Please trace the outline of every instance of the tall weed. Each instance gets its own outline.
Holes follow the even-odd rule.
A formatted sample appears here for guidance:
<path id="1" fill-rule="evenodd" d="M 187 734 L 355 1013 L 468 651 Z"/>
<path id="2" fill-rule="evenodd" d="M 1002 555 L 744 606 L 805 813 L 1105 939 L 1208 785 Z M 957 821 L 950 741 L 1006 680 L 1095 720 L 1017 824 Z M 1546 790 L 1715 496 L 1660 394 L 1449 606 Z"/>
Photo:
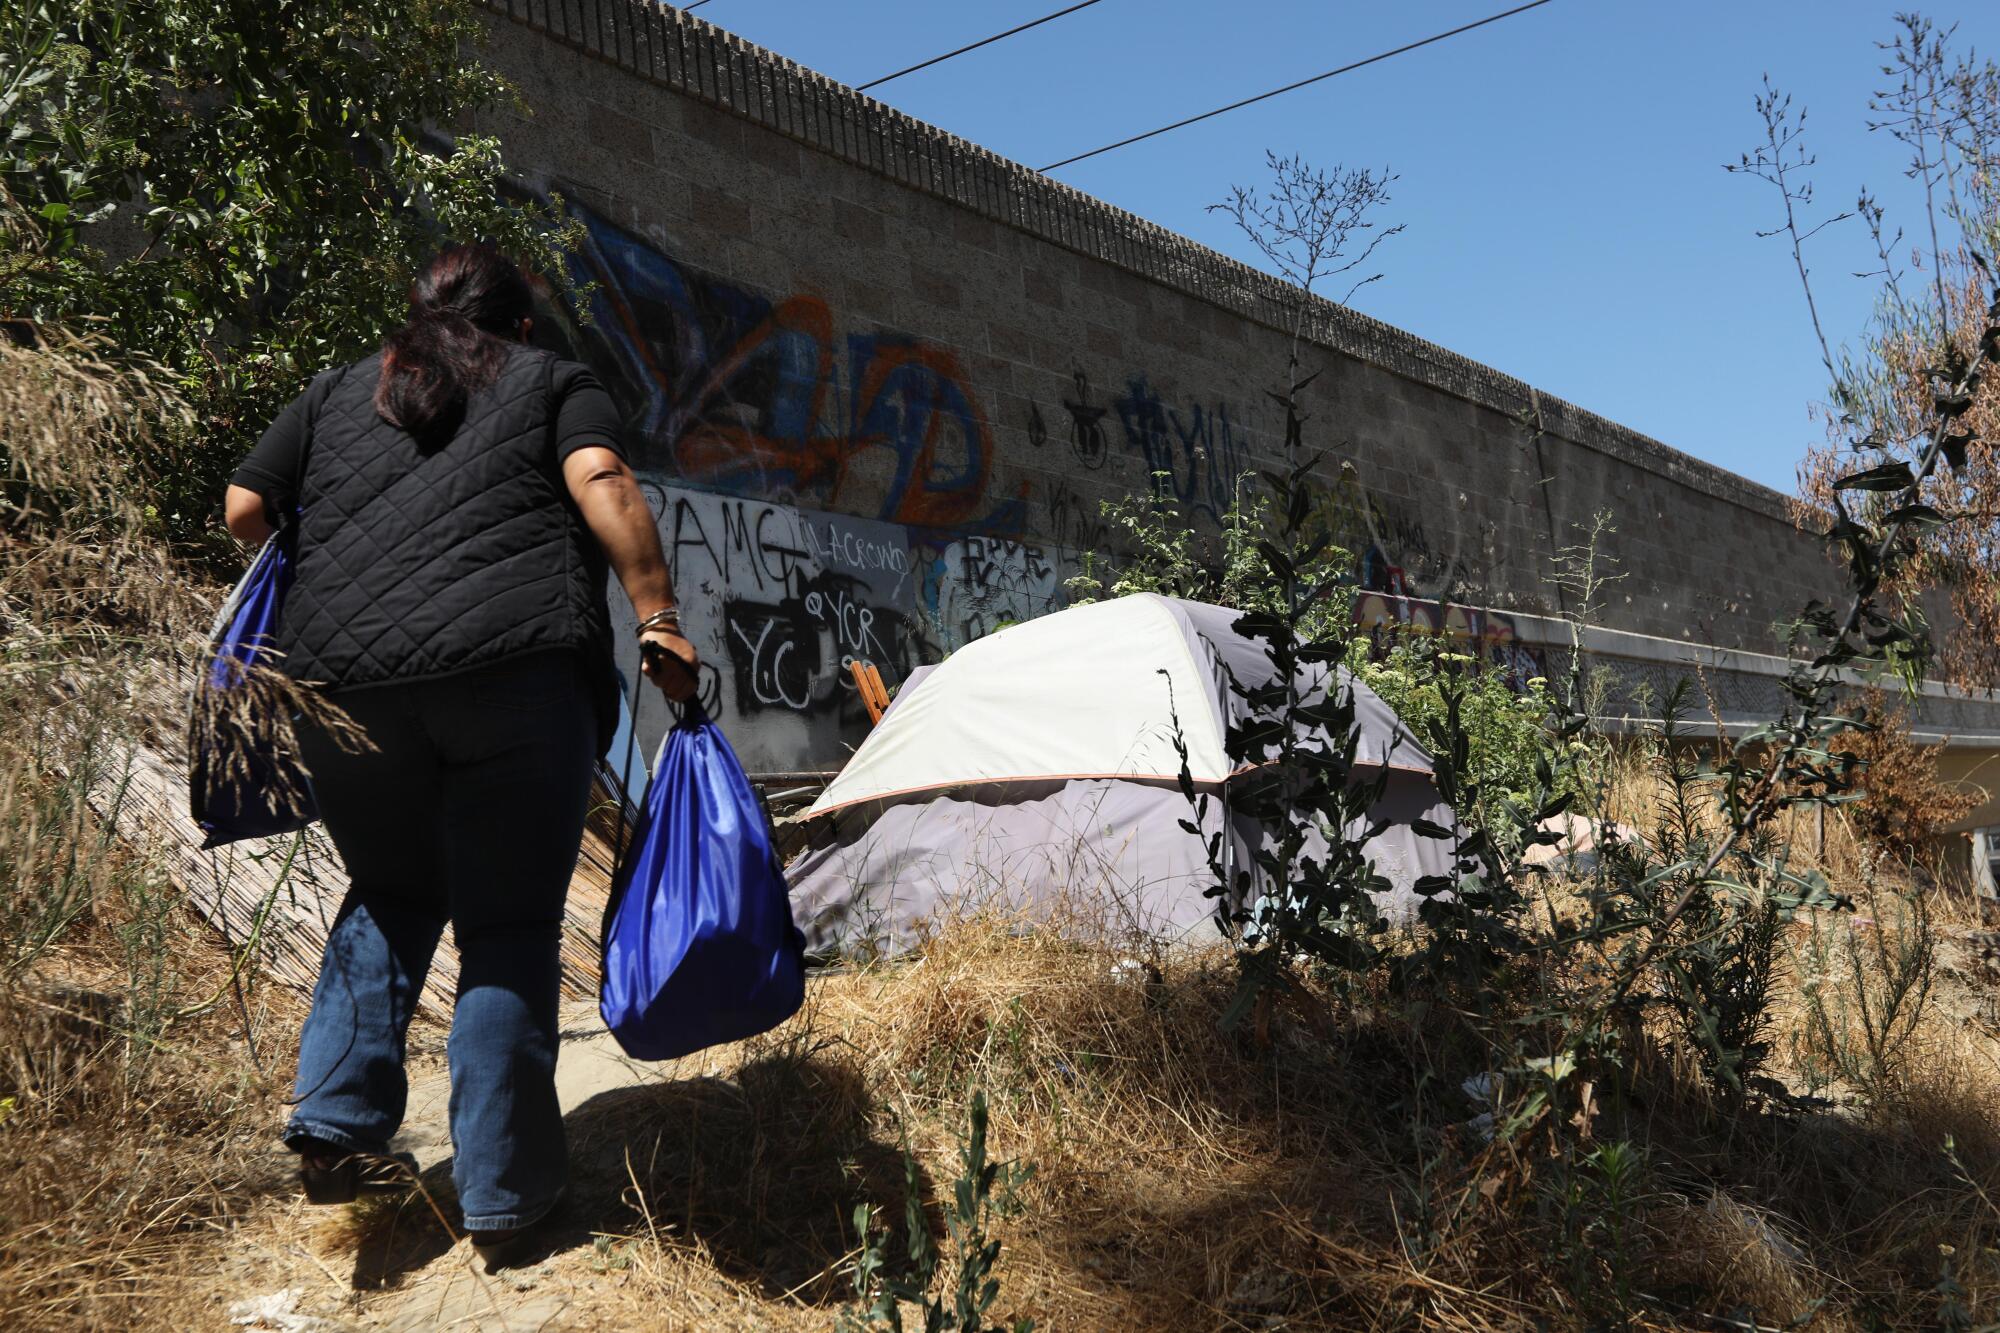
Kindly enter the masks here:
<path id="1" fill-rule="evenodd" d="M 1812 1091 L 1821 1092 L 1843 1083 L 1878 1108 L 1892 1104 L 1907 1090 L 1916 1037 L 1933 997 L 1938 941 L 1928 894 L 1920 889 L 1904 891 L 1871 884 L 1860 901 L 1868 916 L 1815 919 L 1800 949 L 1797 968 L 1805 1021 L 1794 1037 L 1797 1061 Z"/>
<path id="2" fill-rule="evenodd" d="M 152 497 L 188 414 L 156 367 L 120 358 L 90 338 L 13 324 L 0 340 L 0 404 L 15 427 L 0 435 L 0 883 L 0 1027 L 9 1035 L 0 1065 L 0 1199 L 0 1323 L 21 1328 L 130 1327 L 144 1321 L 169 1323 L 184 1281 L 236 1210 L 252 1170 L 246 1127 L 271 1111 L 276 1094 L 241 1057 L 267 1003 L 287 998 L 254 993 L 242 972 L 184 906 L 181 890 L 149 849 L 113 836 L 135 744 L 176 744 L 189 638 L 208 590 L 170 562 Z M 220 993 L 236 999 L 233 1009 L 210 1003 Z"/>
<path id="3" fill-rule="evenodd" d="M 857 1302 L 842 1313 L 840 1328 L 860 1333 L 869 1329 L 904 1333 L 902 1307 L 906 1302 L 919 1308 L 923 1333 L 1032 1333 L 1033 1321 L 1025 1316 L 1009 1324 L 989 1321 L 989 1312 L 1001 1292 L 996 1267 L 1002 1242 L 990 1234 L 992 1218 L 1008 1216 L 1019 1210 L 1015 1192 L 1033 1176 L 1032 1166 L 990 1161 L 987 1148 L 989 1119 L 985 1089 L 975 1088 L 969 1100 L 966 1127 L 958 1151 L 959 1173 L 952 1184 L 942 1211 L 953 1251 L 947 1257 L 937 1250 L 923 1204 L 916 1159 L 905 1150 L 905 1208 L 903 1222 L 906 1256 L 900 1265 L 892 1264 L 886 1252 L 887 1233 L 877 1225 L 872 1205 L 856 1205 L 853 1225 L 864 1241 L 851 1269 Z"/>

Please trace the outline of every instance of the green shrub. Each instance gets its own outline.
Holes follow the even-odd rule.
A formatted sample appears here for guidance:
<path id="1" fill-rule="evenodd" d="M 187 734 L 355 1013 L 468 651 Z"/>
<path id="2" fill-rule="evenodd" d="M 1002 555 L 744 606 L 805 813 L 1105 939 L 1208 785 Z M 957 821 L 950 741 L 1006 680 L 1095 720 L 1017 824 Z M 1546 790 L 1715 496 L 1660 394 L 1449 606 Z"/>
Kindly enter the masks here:
<path id="1" fill-rule="evenodd" d="M 1100 512 L 1124 548 L 1124 553 L 1085 552 L 1080 573 L 1065 582 L 1071 605 L 1147 592 L 1251 611 L 1276 612 L 1280 609 L 1263 544 L 1280 535 L 1281 517 L 1275 511 L 1269 480 L 1247 473 L 1237 479 L 1232 502 L 1214 533 L 1204 533 L 1163 484 L 1152 497 L 1135 495 L 1101 503 Z M 1300 523 L 1288 543 L 1302 549 L 1310 543 L 1313 551 L 1297 571 L 1306 585 L 1335 588 L 1304 611 L 1300 630 L 1308 639 L 1327 640 L 1345 632 L 1351 623 L 1351 602 L 1343 585 L 1351 584 L 1352 554 L 1337 544 L 1321 519 L 1315 492 L 1313 509 Z M 1157 472 L 1156 484 L 1169 477 Z"/>
<path id="2" fill-rule="evenodd" d="M 1393 709 L 1421 744 L 1445 721 L 1444 669 L 1448 663 L 1464 667 L 1460 722 L 1470 741 L 1469 777 L 1480 791 L 1479 807 L 1459 814 L 1487 827 L 1500 799 L 1527 802 L 1536 787 L 1537 762 L 1546 763 L 1556 740 L 1548 725 L 1552 709 L 1547 680 L 1533 677 L 1518 691 L 1507 675 L 1454 648 L 1448 639 L 1413 634 L 1398 636 L 1385 653 L 1377 654 L 1367 640 L 1357 639 L 1348 652 L 1347 667 Z"/>
<path id="3" fill-rule="evenodd" d="M 484 24 L 472 0 L 442 0 L 413 7 L 388 0 L 306 0 L 280 7 L 121 0 L 23 0 L 0 14 L 0 258 L 0 317 L 95 330 L 122 351 L 162 365 L 198 419 L 164 443 L 188 446 L 158 478 L 156 519 L 176 541 L 209 539 L 226 478 L 272 416 L 322 368 L 367 354 L 403 316 L 414 267 L 445 237 L 490 240 L 561 282 L 564 246 L 574 239 L 554 209 L 517 207 L 496 188 L 505 175 L 498 140 L 469 132 L 446 144 L 432 127 L 460 124 L 513 96 L 509 84 L 474 58 Z"/>

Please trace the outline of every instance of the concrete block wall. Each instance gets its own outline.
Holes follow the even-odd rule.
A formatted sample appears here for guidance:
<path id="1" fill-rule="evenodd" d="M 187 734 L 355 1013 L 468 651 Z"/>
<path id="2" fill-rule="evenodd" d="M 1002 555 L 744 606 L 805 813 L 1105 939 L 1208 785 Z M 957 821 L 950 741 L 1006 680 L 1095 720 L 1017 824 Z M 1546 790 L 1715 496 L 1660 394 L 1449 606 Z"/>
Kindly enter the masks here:
<path id="1" fill-rule="evenodd" d="M 1086 553 L 1110 544 L 1102 501 L 1159 491 L 1203 524 L 1227 507 L 1237 473 L 1277 462 L 1280 420 L 1265 391 L 1282 381 L 1297 293 L 1287 285 L 902 114 L 676 10 L 642 0 L 493 0 L 488 60 L 516 82 L 531 113 L 496 113 L 476 127 L 501 133 L 525 191 L 562 200 L 589 230 L 576 275 L 596 284 L 590 319 L 555 318 L 620 397 L 711 674 L 704 688 L 753 770 L 833 768 L 866 725 L 841 664 L 867 655 L 892 679 L 997 624 L 1056 609 Z M 1604 509 L 1618 526 L 1605 551 L 1623 573 L 1600 619 L 1611 629 L 1769 652 L 1773 625 L 1828 589 L 1832 567 L 1787 518 L 1784 497 L 1343 306 L 1308 303 L 1311 433 L 1378 612 L 1400 616 L 1436 597 L 1482 607 L 1503 636 L 1507 612 L 1559 612 L 1550 559 Z"/>

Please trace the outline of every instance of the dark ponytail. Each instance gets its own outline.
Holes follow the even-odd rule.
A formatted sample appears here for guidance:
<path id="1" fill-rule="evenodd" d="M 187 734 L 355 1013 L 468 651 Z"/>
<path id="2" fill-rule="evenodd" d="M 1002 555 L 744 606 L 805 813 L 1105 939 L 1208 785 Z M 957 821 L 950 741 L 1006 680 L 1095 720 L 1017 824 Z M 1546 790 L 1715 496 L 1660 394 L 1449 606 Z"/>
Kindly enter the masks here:
<path id="1" fill-rule="evenodd" d="M 419 436 L 455 424 L 470 394 L 494 381 L 506 356 L 506 344 L 532 310 L 532 291 L 518 266 L 485 244 L 452 247 L 437 255 L 414 284 L 411 295 L 412 309 L 408 322 L 385 342 L 382 373 L 374 399 L 375 410 L 388 422 Z"/>

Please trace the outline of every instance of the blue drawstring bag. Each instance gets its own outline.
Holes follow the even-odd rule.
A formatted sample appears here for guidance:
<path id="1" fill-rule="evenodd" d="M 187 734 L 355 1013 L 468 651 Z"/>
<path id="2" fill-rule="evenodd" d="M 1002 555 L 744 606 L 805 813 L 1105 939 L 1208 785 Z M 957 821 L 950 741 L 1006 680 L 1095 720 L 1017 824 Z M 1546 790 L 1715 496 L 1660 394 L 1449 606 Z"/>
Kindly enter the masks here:
<path id="1" fill-rule="evenodd" d="M 762 808 L 722 731 L 693 703 L 663 741 L 628 854 L 607 909 L 600 1010 L 609 1031 L 630 1056 L 663 1061 L 770 1030 L 800 1009 L 804 994 L 804 939 L 792 920 L 788 889 L 773 853 Z"/>
<path id="2" fill-rule="evenodd" d="M 276 655 L 274 642 L 283 601 L 293 578 L 288 532 L 281 532 L 268 539 L 220 611 L 211 631 L 209 661 L 191 710 L 189 746 L 190 814 L 205 833 L 204 849 L 248 838 L 272 836 L 300 830 L 320 817 L 309 787 L 294 758 L 277 752 L 254 733 L 239 734 L 232 763 L 222 762 L 223 740 L 213 722 L 229 692 L 243 688 L 249 668 L 271 666 Z M 295 793 L 289 800 L 277 796 L 289 788 Z"/>

